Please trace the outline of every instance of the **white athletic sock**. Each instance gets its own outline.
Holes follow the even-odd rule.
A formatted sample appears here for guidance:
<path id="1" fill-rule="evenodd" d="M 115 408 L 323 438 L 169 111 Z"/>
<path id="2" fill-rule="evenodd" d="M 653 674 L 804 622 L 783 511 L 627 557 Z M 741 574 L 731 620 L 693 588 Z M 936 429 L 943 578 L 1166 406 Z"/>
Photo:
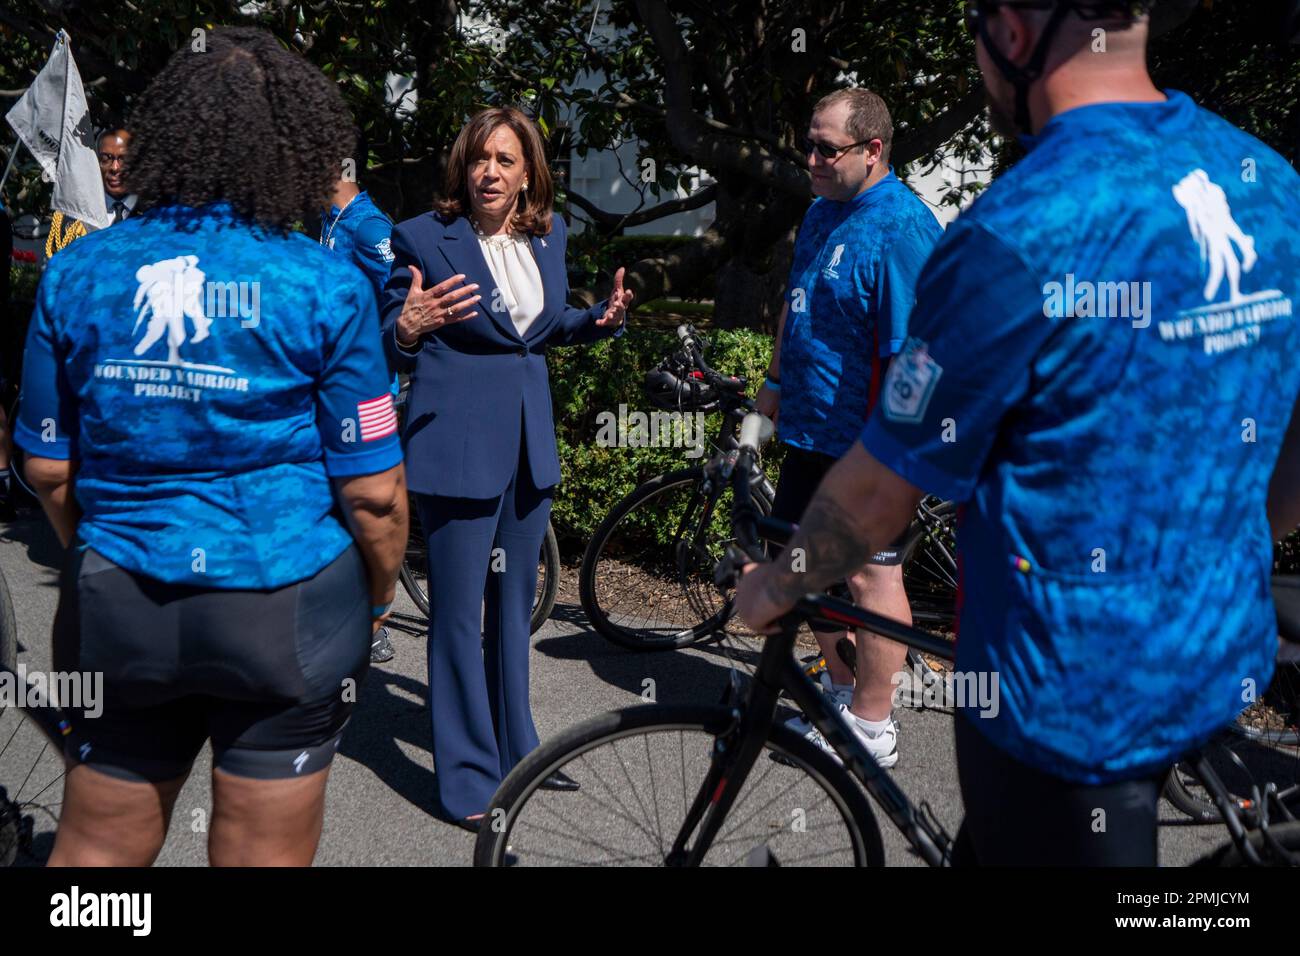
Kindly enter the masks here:
<path id="1" fill-rule="evenodd" d="M 886 719 L 878 721 L 873 721 L 858 717 L 854 715 L 856 721 L 859 727 L 872 737 L 879 736 L 889 728 L 892 718 L 887 717 Z"/>

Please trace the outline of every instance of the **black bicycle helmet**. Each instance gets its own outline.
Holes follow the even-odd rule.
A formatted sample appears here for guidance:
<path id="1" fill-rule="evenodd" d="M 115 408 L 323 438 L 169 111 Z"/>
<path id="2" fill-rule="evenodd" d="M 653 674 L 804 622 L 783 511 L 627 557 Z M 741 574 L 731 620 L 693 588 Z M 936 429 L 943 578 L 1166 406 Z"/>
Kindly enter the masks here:
<path id="1" fill-rule="evenodd" d="M 1004 55 L 992 40 L 988 32 L 988 17 L 982 16 L 977 17 L 979 36 L 989 57 L 997 68 L 1016 89 L 1016 125 L 1025 133 L 1031 132 L 1031 121 L 1029 108 L 1029 91 L 1032 84 L 1041 77 L 1052 43 L 1066 16 L 1073 11 L 1082 19 L 1093 20 L 1124 14 L 1136 17 L 1146 13 L 1153 4 L 1151 0 L 1110 0 L 998 0 L 975 0 L 974 7 L 981 13 L 1004 6 L 1051 10 L 1051 14 L 1028 61 L 1023 65 L 1017 65 Z"/>

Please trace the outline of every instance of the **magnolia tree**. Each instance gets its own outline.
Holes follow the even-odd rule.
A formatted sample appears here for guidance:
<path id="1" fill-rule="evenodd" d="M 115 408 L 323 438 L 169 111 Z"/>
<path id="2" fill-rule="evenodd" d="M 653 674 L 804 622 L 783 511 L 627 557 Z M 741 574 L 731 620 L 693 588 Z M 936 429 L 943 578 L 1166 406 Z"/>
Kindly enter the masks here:
<path id="1" fill-rule="evenodd" d="M 369 0 L 362 2 L 139 0 L 130 4 L 68 0 L 10 0 L 0 12 L 0 42 L 15 55 L 0 58 L 0 92 L 17 95 L 40 67 L 57 28 L 67 28 L 95 109 L 104 122 L 129 114 L 130 103 L 171 53 L 220 23 L 265 26 L 339 82 L 357 118 L 366 154 L 357 164 L 359 177 L 397 219 L 427 210 L 452 139 L 467 115 L 485 104 L 514 103 L 526 106 L 546 129 L 578 153 L 635 143 L 636 161 L 625 178 L 642 195 L 634 212 L 616 212 L 569 186 L 560 194 L 570 216 L 587 223 L 587 243 L 712 203 L 713 217 L 701 236 L 629 265 L 629 282 L 642 300 L 712 291 L 718 325 L 773 327 L 796 229 L 811 198 L 804 159 L 797 148 L 814 102 L 829 90 L 851 81 L 875 89 L 892 109 L 896 131 L 891 163 L 901 172 L 919 171 L 945 157 L 962 166 L 1014 161 L 1016 146 L 998 141 L 988 130 L 972 41 L 963 30 L 960 3 L 903 4 L 890 0 L 545 0 Z M 1279 42 L 1280 2 L 1169 0 L 1156 5 L 1152 66 L 1160 84 L 1180 89 L 1259 136 L 1293 160 L 1300 159 L 1300 48 Z M 43 199 L 41 183 L 26 169 L 6 192 L 12 207 L 38 209 Z M 943 201 L 959 204 L 976 185 L 954 186 Z"/>

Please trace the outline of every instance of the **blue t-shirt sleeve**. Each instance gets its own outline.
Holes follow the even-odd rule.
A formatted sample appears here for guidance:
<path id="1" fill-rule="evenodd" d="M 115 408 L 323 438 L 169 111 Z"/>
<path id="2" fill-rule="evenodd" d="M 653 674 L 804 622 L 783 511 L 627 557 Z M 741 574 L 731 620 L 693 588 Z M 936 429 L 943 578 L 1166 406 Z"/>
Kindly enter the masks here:
<path id="1" fill-rule="evenodd" d="M 922 273 L 905 349 L 891 361 L 879 401 L 860 438 L 864 446 L 878 460 L 923 491 L 961 502 L 971 496 L 1005 416 L 1029 391 L 1032 362 L 1056 326 L 1044 313 L 1042 287 L 1019 253 L 981 225 L 959 221 L 950 227 Z"/>
<path id="2" fill-rule="evenodd" d="M 911 221 L 903 228 L 882 258 L 878 281 L 878 305 L 879 356 L 885 358 L 895 355 L 900 351 L 908 335 L 909 319 L 915 304 L 917 285 L 924 266 L 943 232 L 926 210 L 931 222 Z"/>
<path id="3" fill-rule="evenodd" d="M 326 473 L 335 478 L 378 473 L 401 463 L 402 455 L 388 372 L 376 328 L 379 319 L 373 291 L 358 278 L 339 287 L 336 305 L 325 310 L 323 315 L 335 317 L 323 326 L 323 363 L 317 389 L 317 425 L 324 452 Z"/>
<path id="4" fill-rule="evenodd" d="M 78 412 L 76 396 L 68 380 L 52 308 L 56 298 L 59 269 L 51 260 L 39 287 L 27 334 L 22 375 L 22 387 L 18 420 L 14 424 L 14 441 L 32 456 L 64 460 L 75 459 L 78 430 Z"/>
<path id="5" fill-rule="evenodd" d="M 358 226 L 354 236 L 354 259 L 369 279 L 378 302 L 387 281 L 394 257 L 391 247 L 392 223 L 382 216 L 371 216 L 361 222 Z"/>

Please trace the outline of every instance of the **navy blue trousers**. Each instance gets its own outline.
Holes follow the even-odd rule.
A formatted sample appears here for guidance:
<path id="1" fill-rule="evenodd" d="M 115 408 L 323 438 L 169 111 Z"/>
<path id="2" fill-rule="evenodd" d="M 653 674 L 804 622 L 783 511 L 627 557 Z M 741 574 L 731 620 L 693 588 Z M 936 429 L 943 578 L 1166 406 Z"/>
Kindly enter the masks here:
<path id="1" fill-rule="evenodd" d="M 484 812 L 503 777 L 539 743 L 529 704 L 530 619 L 535 596 L 538 560 L 548 523 L 553 489 L 534 489 L 526 459 L 522 455 L 514 477 L 502 496 L 488 499 L 417 495 L 419 517 L 428 539 L 430 620 L 428 635 L 428 669 L 437 796 L 445 813 L 456 819 Z"/>

